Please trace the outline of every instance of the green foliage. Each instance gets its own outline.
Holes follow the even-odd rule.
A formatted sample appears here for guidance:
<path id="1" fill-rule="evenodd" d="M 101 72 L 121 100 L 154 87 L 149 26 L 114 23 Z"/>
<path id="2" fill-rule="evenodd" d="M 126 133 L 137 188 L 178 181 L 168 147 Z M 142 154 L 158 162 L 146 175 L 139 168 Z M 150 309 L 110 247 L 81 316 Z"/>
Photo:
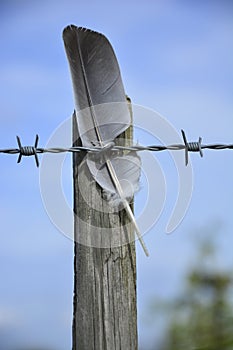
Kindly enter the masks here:
<path id="1" fill-rule="evenodd" d="M 232 276 L 226 271 L 221 271 L 214 270 L 211 266 L 211 261 L 214 261 L 216 254 L 214 246 L 208 246 L 207 242 L 202 242 L 199 248 L 199 255 L 196 264 L 187 275 L 187 287 L 183 295 L 167 308 L 171 316 L 168 327 L 167 332 L 163 341 L 163 345 L 159 347 L 159 350 L 180 350 L 184 349 L 213 350 L 233 350 L 233 309 L 229 292 L 232 285 Z"/>

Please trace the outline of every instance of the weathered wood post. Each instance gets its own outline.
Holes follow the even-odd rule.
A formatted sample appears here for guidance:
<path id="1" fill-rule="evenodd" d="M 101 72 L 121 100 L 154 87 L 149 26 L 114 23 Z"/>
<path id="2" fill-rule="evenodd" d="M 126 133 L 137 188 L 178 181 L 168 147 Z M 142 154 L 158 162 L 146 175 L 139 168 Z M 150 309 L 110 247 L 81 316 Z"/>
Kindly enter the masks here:
<path id="1" fill-rule="evenodd" d="M 138 346 L 137 333 L 136 281 L 136 262 L 135 245 L 132 239 L 133 231 L 131 225 L 124 225 L 129 221 L 124 209 L 118 213 L 112 213 L 108 210 L 103 210 L 107 204 L 101 196 L 101 189 L 91 176 L 87 169 L 81 169 L 80 165 L 85 154 L 74 153 L 73 158 L 74 204 L 74 212 L 75 216 L 74 223 L 74 279 L 73 322 L 73 350 L 137 350 Z M 110 242 L 109 247 L 103 248 L 97 247 L 93 238 L 96 234 L 96 228 L 108 228 Z M 79 146 L 77 122 L 74 114 L 73 119 L 73 144 Z M 114 246 L 115 235 L 119 237 L 128 236 L 130 243 L 120 246 Z M 131 139 L 132 127 L 125 132 L 125 145 L 127 145 L 127 139 Z M 114 245 L 111 246 L 111 239 Z M 83 194 L 85 190 L 85 199 Z"/>

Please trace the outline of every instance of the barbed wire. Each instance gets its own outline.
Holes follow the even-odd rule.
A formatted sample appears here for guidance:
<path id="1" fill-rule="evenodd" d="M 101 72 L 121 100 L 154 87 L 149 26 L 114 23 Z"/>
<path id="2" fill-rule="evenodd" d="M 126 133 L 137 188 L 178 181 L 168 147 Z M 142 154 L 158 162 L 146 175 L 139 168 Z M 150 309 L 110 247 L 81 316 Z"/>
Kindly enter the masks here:
<path id="1" fill-rule="evenodd" d="M 67 148 L 56 147 L 48 148 L 44 148 L 38 147 L 39 137 L 40 136 L 36 135 L 34 146 L 22 146 L 21 141 L 19 136 L 16 136 L 18 148 L 14 148 L 0 149 L 0 153 L 11 154 L 20 154 L 16 163 L 20 163 L 23 156 L 34 156 L 35 158 L 36 166 L 39 167 L 39 163 L 38 154 L 47 153 L 52 153 L 77 152 L 99 153 L 103 153 L 111 151 L 137 151 L 135 152 L 144 151 L 162 151 L 169 150 L 174 151 L 181 150 L 185 150 L 185 165 L 188 166 L 188 156 L 189 152 L 199 152 L 200 156 L 203 157 L 203 150 L 205 149 L 216 150 L 233 149 L 233 144 L 221 144 L 217 143 L 213 144 L 202 144 L 202 140 L 201 136 L 197 142 L 188 142 L 185 134 L 184 130 L 181 130 L 182 135 L 184 143 L 182 144 L 162 145 L 158 145 L 140 146 L 142 145 L 124 146 L 117 145 L 113 142 L 110 142 L 103 147 L 96 146 L 90 147 L 79 146 L 75 146 Z"/>

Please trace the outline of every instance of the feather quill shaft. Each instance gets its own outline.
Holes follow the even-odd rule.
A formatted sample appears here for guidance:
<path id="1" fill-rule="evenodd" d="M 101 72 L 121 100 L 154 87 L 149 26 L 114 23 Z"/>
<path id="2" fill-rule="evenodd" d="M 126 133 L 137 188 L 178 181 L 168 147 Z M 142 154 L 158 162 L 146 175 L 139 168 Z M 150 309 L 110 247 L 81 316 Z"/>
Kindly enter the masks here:
<path id="1" fill-rule="evenodd" d="M 111 159 L 106 159 L 106 164 L 113 182 L 120 197 L 127 213 L 127 214 L 131 220 L 138 238 L 141 245 L 147 257 L 149 254 L 143 239 L 141 235 L 140 230 L 135 219 L 134 215 L 128 202 L 124 197 L 124 193 L 123 192 L 119 181 L 117 177 L 114 169 L 110 160 Z"/>
<path id="2" fill-rule="evenodd" d="M 103 148 L 108 142 L 113 140 L 130 126 L 130 117 L 117 60 L 110 44 L 104 36 L 98 33 L 71 25 L 64 29 L 63 34 L 63 38 L 71 73 L 74 91 L 75 103 L 75 108 L 78 113 L 78 123 L 81 140 L 84 146 L 88 146 L 96 143 Z M 106 168 L 109 174 L 109 178 L 113 185 L 133 225 L 139 240 L 146 255 L 149 255 L 133 213 L 122 188 L 110 158 L 105 155 L 104 158 Z M 102 112 L 98 110 L 98 105 L 107 103 L 110 105 L 104 105 Z M 115 102 L 120 102 L 116 109 L 112 107 Z M 102 179 L 108 182 L 110 180 Z"/>

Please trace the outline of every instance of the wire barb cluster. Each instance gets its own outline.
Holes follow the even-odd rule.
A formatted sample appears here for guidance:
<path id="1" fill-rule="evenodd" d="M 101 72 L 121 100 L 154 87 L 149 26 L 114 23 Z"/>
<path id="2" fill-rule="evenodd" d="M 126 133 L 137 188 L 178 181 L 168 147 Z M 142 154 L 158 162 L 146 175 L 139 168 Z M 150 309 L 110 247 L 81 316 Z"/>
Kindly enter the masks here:
<path id="1" fill-rule="evenodd" d="M 33 156 L 34 154 L 35 158 L 36 166 L 39 167 L 39 160 L 37 154 L 37 149 L 39 138 L 39 137 L 40 136 L 36 135 L 35 143 L 34 146 L 24 146 L 24 148 L 21 144 L 21 140 L 20 140 L 19 136 L 16 136 L 19 148 L 19 155 L 17 163 L 20 163 L 22 158 L 22 156 Z"/>
<path id="2" fill-rule="evenodd" d="M 142 146 L 140 145 L 126 146 L 122 146 L 116 145 L 112 142 L 108 145 L 106 145 L 110 152 L 113 151 L 137 151 L 135 152 L 144 151 L 160 151 L 169 150 L 173 151 L 180 150 L 185 150 L 185 165 L 188 166 L 188 160 L 189 152 L 199 152 L 200 156 L 203 157 L 203 149 L 219 150 L 228 149 L 233 149 L 233 144 L 210 144 L 206 145 L 202 144 L 202 140 L 201 136 L 197 142 L 188 142 L 185 134 L 184 130 L 181 130 L 182 135 L 184 144 L 177 144 L 165 146 L 161 145 Z M 0 153 L 11 154 L 19 154 L 18 158 L 17 163 L 21 163 L 22 156 L 34 156 L 35 158 L 36 166 L 39 167 L 39 163 L 38 154 L 43 153 L 53 153 L 76 152 L 80 152 L 99 153 L 105 151 L 105 148 L 96 146 L 90 147 L 78 146 L 67 148 L 61 148 L 57 147 L 53 148 L 38 148 L 39 138 L 40 136 L 36 135 L 34 146 L 22 146 L 21 141 L 19 136 L 16 136 L 18 148 L 10 149 L 0 149 Z"/>
<path id="3" fill-rule="evenodd" d="M 182 136 L 184 141 L 185 149 L 185 164 L 187 167 L 188 163 L 188 152 L 199 152 L 201 157 L 203 157 L 202 147 L 201 142 L 202 142 L 202 138 L 200 136 L 198 142 L 188 142 L 186 138 L 186 136 L 184 130 L 181 130 Z"/>

